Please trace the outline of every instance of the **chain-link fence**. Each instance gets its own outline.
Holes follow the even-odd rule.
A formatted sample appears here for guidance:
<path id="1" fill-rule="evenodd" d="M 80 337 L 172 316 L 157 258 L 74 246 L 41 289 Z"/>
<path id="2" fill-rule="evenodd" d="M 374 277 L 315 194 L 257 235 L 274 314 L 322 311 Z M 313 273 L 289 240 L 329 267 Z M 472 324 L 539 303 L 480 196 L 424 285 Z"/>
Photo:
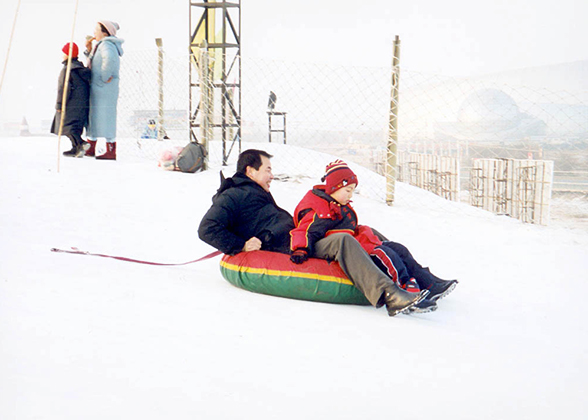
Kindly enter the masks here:
<path id="1" fill-rule="evenodd" d="M 448 78 L 411 71 L 401 71 L 398 124 L 399 180 L 421 187 L 450 200 L 474 205 L 489 199 L 498 204 L 488 210 L 511 215 L 526 214 L 525 221 L 547 224 L 545 205 L 551 214 L 551 221 L 588 225 L 588 91 L 566 92 L 535 88 L 510 86 L 482 80 Z M 348 161 L 354 170 L 361 172 L 360 194 L 384 201 L 386 193 L 385 174 L 390 115 L 391 68 L 349 67 L 309 64 L 257 59 L 242 59 L 241 130 L 243 144 L 262 143 L 267 147 L 287 143 L 292 158 L 280 162 L 275 172 L 318 179 L 333 155 Z M 118 122 L 121 155 L 144 157 L 156 161 L 161 150 L 184 145 L 189 141 L 189 57 L 163 57 L 164 129 L 170 140 L 140 138 L 149 120 L 158 116 L 158 74 L 157 51 L 128 53 L 123 58 Z M 488 160 L 513 161 L 508 167 L 517 168 L 509 181 L 505 170 L 499 176 L 481 172 L 486 167 L 498 168 L 497 163 L 479 163 Z M 537 209 L 542 215 L 540 220 L 529 216 L 527 197 L 537 198 L 538 194 L 543 198 Z M 221 139 L 220 130 L 212 134 L 210 162 L 221 162 L 219 147 L 213 144 Z M 551 172 L 531 168 L 544 161 L 554 162 Z M 536 173 L 541 173 L 541 192 L 531 191 Z M 487 186 L 499 182 L 520 190 L 507 192 L 506 188 Z M 431 166 L 434 159 L 417 155 L 437 155 L 440 167 Z M 276 95 L 274 108 L 267 108 L 271 91 Z M 415 199 L 409 194 L 397 194 L 396 201 Z M 231 162 L 235 160 L 239 150 L 232 150 Z M 219 98 L 214 98 L 215 120 Z M 448 205 L 447 209 L 454 210 L 460 206 Z M 317 152 L 308 156 L 307 148 Z M 548 194 L 543 187 L 547 182 L 549 186 Z M 490 194 L 484 200 L 480 194 Z"/>
<path id="2" fill-rule="evenodd" d="M 163 65 L 163 108 L 164 112 L 163 129 L 170 142 L 158 142 L 156 135 L 154 139 L 153 130 L 148 129 L 149 121 L 154 119 L 159 125 L 159 100 L 160 80 L 158 66 L 158 50 L 126 53 L 121 60 L 121 85 L 118 104 L 117 136 L 125 140 L 119 141 L 118 148 L 124 156 L 140 156 L 156 160 L 159 152 L 171 143 L 175 145 L 185 145 L 188 140 L 188 130 L 187 126 L 189 93 L 188 84 L 188 72 L 189 64 L 187 56 L 171 57 L 164 54 Z"/>

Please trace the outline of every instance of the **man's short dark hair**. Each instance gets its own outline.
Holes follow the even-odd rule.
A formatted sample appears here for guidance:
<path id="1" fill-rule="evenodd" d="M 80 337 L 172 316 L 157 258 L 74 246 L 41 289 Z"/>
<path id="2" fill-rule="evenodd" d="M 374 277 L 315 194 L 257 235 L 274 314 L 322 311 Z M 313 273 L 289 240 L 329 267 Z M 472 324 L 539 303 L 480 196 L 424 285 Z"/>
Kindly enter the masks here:
<path id="1" fill-rule="evenodd" d="M 258 171 L 262 164 L 261 156 L 271 159 L 273 156 L 266 152 L 262 150 L 253 149 L 249 149 L 240 153 L 237 163 L 237 173 L 245 174 L 248 166 L 252 167 Z"/>

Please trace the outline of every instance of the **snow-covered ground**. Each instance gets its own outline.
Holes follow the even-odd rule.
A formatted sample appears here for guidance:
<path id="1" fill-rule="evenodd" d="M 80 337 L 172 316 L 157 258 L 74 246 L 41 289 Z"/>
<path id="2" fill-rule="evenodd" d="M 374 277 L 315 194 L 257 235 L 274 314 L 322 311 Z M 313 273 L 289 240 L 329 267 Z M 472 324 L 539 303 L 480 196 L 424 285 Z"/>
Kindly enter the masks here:
<path id="1" fill-rule="evenodd" d="M 389 318 L 384 309 L 297 301 L 255 294 L 231 286 L 220 274 L 217 258 L 186 266 L 157 267 L 95 257 L 52 253 L 49 249 L 76 247 L 88 251 L 161 262 L 186 262 L 213 250 L 197 238 L 197 226 L 219 184 L 218 165 L 203 174 L 164 172 L 153 161 L 123 158 L 116 162 L 62 158 L 58 174 L 55 138 L 0 138 L 0 420 L 54 419 L 347 419 L 370 418 L 429 419 L 584 419 L 588 410 L 585 394 L 588 371 L 588 309 L 584 299 L 588 291 L 588 235 L 585 231 L 530 225 L 465 206 L 458 213 L 432 209 L 439 198 L 403 184 L 397 187 L 398 203 L 394 208 L 358 195 L 354 201 L 361 222 L 378 228 L 390 237 L 407 245 L 418 259 L 442 277 L 460 279 L 459 286 L 433 313 Z M 274 181 L 271 189 L 278 203 L 290 211 L 316 179 L 295 177 L 290 181 Z M 279 163 L 292 158 L 287 147 L 273 145 L 274 173 L 283 175 Z"/>

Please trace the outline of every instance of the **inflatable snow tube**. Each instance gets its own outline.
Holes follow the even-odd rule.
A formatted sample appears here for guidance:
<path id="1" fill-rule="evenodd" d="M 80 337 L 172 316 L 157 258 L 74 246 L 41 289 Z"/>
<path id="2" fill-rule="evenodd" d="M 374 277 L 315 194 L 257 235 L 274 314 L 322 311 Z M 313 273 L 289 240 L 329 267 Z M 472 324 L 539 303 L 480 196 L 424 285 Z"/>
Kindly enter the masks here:
<path id="1" fill-rule="evenodd" d="M 266 251 L 254 251 L 250 252 L 242 252 L 234 256 L 224 255 L 220 263 L 221 272 L 224 278 L 237 287 L 253 292 L 270 295 L 296 299 L 331 303 L 369 305 L 368 301 L 346 276 L 336 261 L 330 263 L 325 260 L 312 258 L 300 265 L 292 263 L 289 258 L 290 255 Z"/>

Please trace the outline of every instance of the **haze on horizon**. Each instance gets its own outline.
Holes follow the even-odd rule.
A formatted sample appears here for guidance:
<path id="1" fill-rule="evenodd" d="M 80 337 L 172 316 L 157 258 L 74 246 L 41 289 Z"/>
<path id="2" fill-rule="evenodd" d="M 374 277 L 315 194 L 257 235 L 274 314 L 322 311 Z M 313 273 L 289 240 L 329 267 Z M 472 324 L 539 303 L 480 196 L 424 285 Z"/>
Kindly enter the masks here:
<path id="1" fill-rule="evenodd" d="M 393 4 L 385 0 L 365 0 L 359 8 L 357 2 L 326 0 L 317 3 L 277 2 L 270 0 L 242 0 L 241 5 L 242 56 L 246 57 L 355 66 L 390 66 L 393 38 L 399 34 L 402 43 L 401 66 L 412 70 L 456 77 L 469 77 L 508 70 L 570 62 L 588 59 L 584 43 L 588 36 L 588 29 L 584 21 L 588 11 L 588 3 L 577 0 L 562 0 L 555 5 L 547 1 L 519 0 L 484 2 L 418 0 L 409 4 Z M 57 76 L 61 65 L 61 48 L 71 38 L 76 0 L 21 0 L 16 26 L 0 100 L 0 122 L 20 119 L 24 115 L 52 115 Z M 118 36 L 125 39 L 125 51 L 155 50 L 155 38 L 162 37 L 167 54 L 181 55 L 187 53 L 189 34 L 188 14 L 189 2 L 185 0 L 145 1 L 139 3 L 129 0 L 79 0 L 73 41 L 82 46 L 85 35 L 92 33 L 97 19 L 117 20 L 121 27 Z M 4 64 L 18 0 L 4 0 L 0 17 L 0 58 Z"/>

